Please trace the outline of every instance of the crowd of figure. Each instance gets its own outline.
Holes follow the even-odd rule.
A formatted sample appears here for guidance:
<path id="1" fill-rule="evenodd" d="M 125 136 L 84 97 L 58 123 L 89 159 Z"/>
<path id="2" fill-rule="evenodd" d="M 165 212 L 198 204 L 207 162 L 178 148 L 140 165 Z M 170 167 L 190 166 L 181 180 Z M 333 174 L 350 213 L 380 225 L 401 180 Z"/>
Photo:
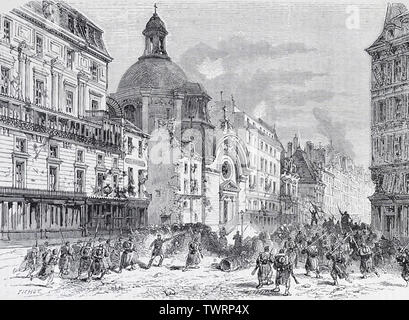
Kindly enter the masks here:
<path id="1" fill-rule="evenodd" d="M 358 261 L 362 279 L 372 273 L 379 277 L 378 268 L 391 263 L 395 260 L 402 268 L 402 277 L 409 285 L 409 250 L 401 244 L 397 238 L 387 239 L 383 236 L 379 238 L 366 223 L 354 223 L 348 213 L 340 211 L 341 219 L 335 222 L 335 218 L 325 219 L 319 224 L 315 210 L 310 223 L 299 227 L 282 225 L 272 236 L 280 248 L 275 256 L 271 251 L 271 247 L 266 246 L 256 259 L 256 266 L 253 275 L 257 269 L 258 283 L 258 288 L 272 283 L 273 270 L 276 270 L 275 286 L 274 291 L 279 292 L 281 284 L 285 286 L 285 295 L 290 295 L 289 291 L 292 277 L 298 283 L 293 271 L 300 261 L 305 261 L 305 275 L 309 276 L 313 274 L 317 278 L 321 278 L 321 266 L 329 267 L 331 277 L 335 286 L 341 278 L 350 281 L 348 269 L 354 261 Z"/>
<path id="2" fill-rule="evenodd" d="M 149 249 L 152 249 L 151 254 L 151 258 L 147 264 L 140 261 L 138 251 L 139 245 L 133 235 L 126 238 L 118 237 L 115 239 L 105 239 L 79 240 L 72 244 L 67 240 L 60 246 L 50 246 L 48 240 L 39 246 L 37 243 L 29 249 L 20 266 L 13 271 L 20 273 L 26 273 L 26 277 L 32 280 L 36 278 L 47 282 L 47 285 L 52 285 L 57 267 L 58 267 L 60 277 L 88 281 L 95 279 L 99 280 L 111 272 L 120 273 L 124 270 L 135 270 L 138 266 L 145 269 L 149 269 L 153 264 L 156 259 L 158 262 L 156 266 L 161 266 L 164 258 L 163 244 L 174 237 L 164 239 L 159 233 L 155 240 L 150 244 Z M 181 271 L 185 271 L 190 268 L 197 268 L 203 256 L 201 246 L 198 237 L 194 237 L 188 245 L 188 252 L 185 266 Z"/>
<path id="3" fill-rule="evenodd" d="M 157 266 L 161 266 L 165 256 L 188 251 L 185 265 L 181 269 L 185 271 L 191 268 L 198 268 L 203 257 L 202 243 L 208 252 L 224 256 L 235 256 L 241 261 L 246 260 L 247 264 L 241 264 L 245 269 L 256 257 L 256 266 L 251 274 L 257 273 L 258 281 L 258 288 L 275 283 L 274 291 L 279 292 L 281 285 L 285 286 L 285 295 L 289 295 L 291 279 L 298 283 L 294 270 L 300 263 L 304 263 L 306 276 L 313 275 L 317 278 L 322 278 L 322 268 L 328 268 L 334 285 L 338 285 L 340 279 L 350 282 L 349 270 L 355 260 L 364 279 L 372 273 L 379 276 L 378 269 L 396 261 L 402 269 L 402 277 L 409 285 L 409 251 L 397 238 L 387 239 L 383 236 L 379 237 L 367 224 L 354 222 L 347 212 L 340 212 L 340 219 L 319 217 L 317 211 L 313 210 L 311 216 L 311 223 L 303 225 L 282 225 L 272 234 L 262 232 L 250 241 L 244 239 L 238 230 L 232 238 L 234 245 L 229 245 L 226 230 L 222 228 L 218 235 L 205 226 L 194 226 L 195 230 L 190 225 L 172 226 L 171 230 L 166 230 L 170 237 L 162 238 L 160 233 L 150 245 L 151 256 L 147 264 L 139 261 L 139 253 L 146 235 L 130 232 L 130 236 L 105 239 L 95 237 L 90 240 L 79 240 L 72 244 L 68 241 L 53 247 L 46 242 L 40 245 L 36 244 L 28 250 L 23 262 L 16 270 L 32 280 L 36 278 L 47 282 L 47 286 L 52 284 L 57 266 L 61 278 L 66 278 L 83 280 L 100 279 L 110 272 L 120 273 L 124 270 L 133 270 L 138 267 L 148 269 L 157 261 Z M 275 269 L 275 281 L 271 280 Z M 169 241 L 165 251 L 163 245 Z"/>

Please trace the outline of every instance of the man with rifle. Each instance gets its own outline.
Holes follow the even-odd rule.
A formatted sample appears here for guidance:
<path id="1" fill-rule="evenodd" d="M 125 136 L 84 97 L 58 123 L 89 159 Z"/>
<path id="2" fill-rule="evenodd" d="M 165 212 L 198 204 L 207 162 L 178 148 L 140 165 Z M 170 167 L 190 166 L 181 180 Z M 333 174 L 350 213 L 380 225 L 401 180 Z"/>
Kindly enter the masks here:
<path id="1" fill-rule="evenodd" d="M 163 240 L 160 234 L 158 234 L 156 239 L 153 241 L 149 247 L 151 249 L 153 246 L 153 249 L 150 261 L 149 262 L 147 268 L 150 268 L 155 258 L 158 257 L 160 258 L 159 262 L 157 266 L 160 267 L 162 264 L 164 258 L 163 249 L 163 245 L 164 243 L 173 239 L 173 237 L 168 238 Z"/>
<path id="2" fill-rule="evenodd" d="M 270 252 L 269 246 L 265 246 L 267 247 L 264 247 L 264 252 L 260 252 L 260 253 L 256 260 L 256 266 L 252 273 L 253 276 L 256 271 L 257 271 L 258 282 L 257 289 L 261 288 L 264 284 L 268 285 L 272 284 L 271 277 L 272 279 L 272 268 L 273 258 Z"/>
<path id="3" fill-rule="evenodd" d="M 345 253 L 343 252 L 342 245 L 347 238 L 348 236 L 342 240 L 341 244 L 338 244 L 338 246 L 332 245 L 331 247 L 331 251 L 326 254 L 326 258 L 332 262 L 331 270 L 330 274 L 335 283 L 333 283 L 336 287 L 338 284 L 338 278 L 340 279 L 344 279 L 350 283 L 349 276 L 346 270 L 347 268 L 347 260 L 345 257 Z"/>
<path id="4" fill-rule="evenodd" d="M 272 290 L 275 292 L 280 292 L 280 285 L 284 285 L 285 289 L 284 296 L 290 295 L 289 291 L 291 282 L 291 278 L 292 276 L 297 284 L 298 282 L 294 275 L 293 270 L 293 266 L 289 258 L 284 249 L 280 249 L 278 254 L 274 258 L 273 266 L 276 271 L 276 276 L 275 283 L 276 287 Z"/>
<path id="5" fill-rule="evenodd" d="M 307 256 L 305 267 L 306 271 L 305 275 L 309 276 L 310 272 L 314 272 L 316 274 L 316 278 L 321 278 L 320 273 L 318 257 L 318 250 L 313 241 L 309 240 L 307 243 L 307 247 L 302 250 L 300 254 L 306 254 Z"/>

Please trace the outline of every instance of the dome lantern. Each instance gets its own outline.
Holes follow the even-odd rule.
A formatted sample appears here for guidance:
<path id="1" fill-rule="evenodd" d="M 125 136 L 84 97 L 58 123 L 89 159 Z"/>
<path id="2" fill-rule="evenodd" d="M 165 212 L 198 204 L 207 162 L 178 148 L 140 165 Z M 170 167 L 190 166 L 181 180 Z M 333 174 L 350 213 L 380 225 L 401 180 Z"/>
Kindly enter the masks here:
<path id="1" fill-rule="evenodd" d="M 145 48 L 143 56 L 140 58 L 153 57 L 158 57 L 162 58 L 169 59 L 166 50 L 166 41 L 165 39 L 168 33 L 165 26 L 164 22 L 161 20 L 156 11 L 157 6 L 155 2 L 154 8 L 154 12 L 152 16 L 147 23 L 145 29 L 142 33 L 145 37 Z"/>

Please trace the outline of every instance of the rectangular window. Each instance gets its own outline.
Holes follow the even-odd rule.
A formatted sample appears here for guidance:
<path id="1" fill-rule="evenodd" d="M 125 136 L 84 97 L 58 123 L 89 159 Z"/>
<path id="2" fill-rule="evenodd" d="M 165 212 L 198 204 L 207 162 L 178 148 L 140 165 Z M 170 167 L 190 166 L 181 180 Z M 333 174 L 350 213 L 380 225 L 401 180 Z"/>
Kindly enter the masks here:
<path id="1" fill-rule="evenodd" d="M 25 174 L 25 166 L 24 162 L 20 161 L 16 161 L 15 166 L 15 176 L 16 188 L 24 188 Z"/>
<path id="2" fill-rule="evenodd" d="M 68 113 L 72 113 L 73 111 L 73 92 L 68 90 L 66 90 L 66 112 Z"/>
<path id="3" fill-rule="evenodd" d="M 11 22 L 9 20 L 5 19 L 3 22 L 3 39 L 4 39 L 8 42 L 10 42 L 11 28 Z"/>
<path id="4" fill-rule="evenodd" d="M 68 67 L 71 71 L 73 67 L 74 54 L 74 51 L 70 49 L 68 49 L 67 52 L 67 69 Z"/>
<path id="5" fill-rule="evenodd" d="M 184 165 L 184 174 L 187 174 L 188 172 L 188 165 L 186 162 Z"/>
<path id="6" fill-rule="evenodd" d="M 276 182 L 273 182 L 273 193 L 276 193 Z"/>
<path id="7" fill-rule="evenodd" d="M 99 110 L 99 105 L 98 101 L 93 99 L 91 102 L 91 109 L 94 110 Z"/>
<path id="8" fill-rule="evenodd" d="M 77 170 L 76 173 L 75 181 L 76 181 L 75 187 L 75 191 L 78 192 L 84 192 L 84 171 L 82 170 Z"/>
<path id="9" fill-rule="evenodd" d="M 26 152 L 26 139 L 22 138 L 16 138 L 16 151 L 24 153 Z"/>
<path id="10" fill-rule="evenodd" d="M 128 186 L 132 186 L 134 183 L 134 181 L 133 168 L 129 167 L 128 170 Z"/>
<path id="11" fill-rule="evenodd" d="M 9 94 L 9 90 L 10 74 L 10 69 L 2 66 L 1 69 L 1 93 L 6 95 Z"/>
<path id="12" fill-rule="evenodd" d="M 76 162 L 77 161 L 79 163 L 83 163 L 84 161 L 84 151 L 82 150 L 77 150 Z"/>
<path id="13" fill-rule="evenodd" d="M 113 175 L 113 179 L 112 177 L 113 181 L 113 188 L 117 188 L 118 186 L 118 175 Z"/>
<path id="14" fill-rule="evenodd" d="M 92 80 L 97 81 L 98 79 L 98 67 L 96 63 L 95 62 L 91 62 L 90 68 L 91 76 Z"/>
<path id="15" fill-rule="evenodd" d="M 44 84 L 44 81 L 36 79 L 35 82 L 35 104 L 40 105 L 44 104 L 43 103 Z"/>
<path id="16" fill-rule="evenodd" d="M 132 138 L 128 137 L 128 154 L 132 154 L 133 146 L 133 142 Z"/>
<path id="17" fill-rule="evenodd" d="M 118 158 L 114 157 L 113 160 L 113 168 L 118 168 Z"/>
<path id="18" fill-rule="evenodd" d="M 49 153 L 50 158 L 58 158 L 58 146 L 54 145 L 50 145 L 50 155 Z"/>
<path id="19" fill-rule="evenodd" d="M 102 190 L 104 183 L 104 174 L 102 173 L 98 173 L 97 178 L 97 189 L 98 191 L 102 191 Z"/>
<path id="20" fill-rule="evenodd" d="M 50 190 L 52 191 L 56 191 L 57 189 L 57 167 L 51 166 L 49 168 L 49 182 Z"/>
<path id="21" fill-rule="evenodd" d="M 139 140 L 138 143 L 138 156 L 141 158 L 143 155 L 143 145 L 141 140 Z"/>
<path id="22" fill-rule="evenodd" d="M 103 166 L 104 164 L 104 158 L 102 154 L 98 154 L 97 157 L 97 166 Z"/>
<path id="23" fill-rule="evenodd" d="M 36 54 L 41 55 L 43 54 L 43 40 L 42 36 L 37 34 L 35 38 L 36 52 Z"/>

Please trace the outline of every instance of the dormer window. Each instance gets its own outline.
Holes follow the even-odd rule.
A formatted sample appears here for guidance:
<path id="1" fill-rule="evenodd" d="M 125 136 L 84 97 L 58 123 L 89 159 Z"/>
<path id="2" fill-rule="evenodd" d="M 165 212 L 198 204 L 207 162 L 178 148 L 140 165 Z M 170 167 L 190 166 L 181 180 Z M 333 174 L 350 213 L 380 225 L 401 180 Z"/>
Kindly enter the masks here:
<path id="1" fill-rule="evenodd" d="M 3 24 L 3 39 L 4 39 L 8 42 L 10 42 L 11 26 L 10 20 L 4 19 Z"/>

